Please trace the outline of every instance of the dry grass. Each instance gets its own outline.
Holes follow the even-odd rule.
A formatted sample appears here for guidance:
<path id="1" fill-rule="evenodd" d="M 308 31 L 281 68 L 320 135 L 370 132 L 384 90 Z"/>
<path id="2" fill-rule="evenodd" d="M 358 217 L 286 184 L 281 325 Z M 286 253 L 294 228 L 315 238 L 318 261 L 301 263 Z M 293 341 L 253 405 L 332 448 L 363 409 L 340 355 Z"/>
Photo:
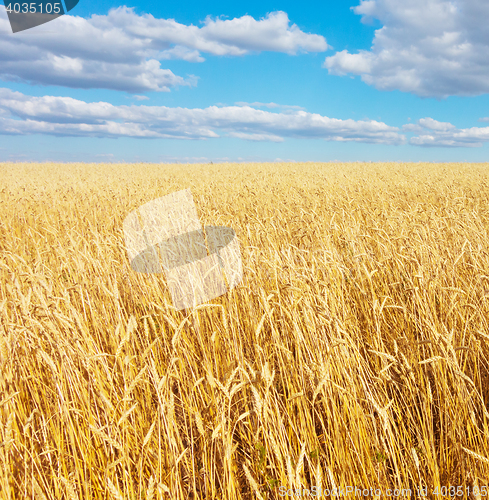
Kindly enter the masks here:
<path id="1" fill-rule="evenodd" d="M 489 476 L 488 407 L 489 351 L 489 204 L 488 165 L 452 164 L 332 164 L 160 165 L 10 164 L 0 164 L 0 498 L 92 499 L 223 499 L 280 498 L 284 488 L 338 487 L 403 488 L 485 485 Z M 204 224 L 234 227 L 241 245 L 245 274 L 243 284 L 193 313 L 199 328 L 180 311 L 174 310 L 162 276 L 132 273 L 125 252 L 121 223 L 128 212 L 145 202 L 189 186 Z"/>

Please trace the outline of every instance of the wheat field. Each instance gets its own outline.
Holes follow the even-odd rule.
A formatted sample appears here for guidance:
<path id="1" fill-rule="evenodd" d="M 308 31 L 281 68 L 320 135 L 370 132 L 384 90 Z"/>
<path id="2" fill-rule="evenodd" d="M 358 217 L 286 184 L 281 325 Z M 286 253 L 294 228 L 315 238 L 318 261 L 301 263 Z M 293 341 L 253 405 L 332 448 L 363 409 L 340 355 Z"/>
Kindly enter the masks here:
<path id="1" fill-rule="evenodd" d="M 268 499 L 298 497 L 353 488 L 370 489 L 370 498 L 386 498 L 388 488 L 416 492 L 426 488 L 427 498 L 444 498 L 456 487 L 458 498 L 482 498 L 489 483 L 489 346 L 489 164 L 359 163 L 261 163 L 212 165 L 0 163 L 0 499 Z M 163 275 L 134 273 L 127 258 L 121 223 L 130 211 L 151 200 L 190 187 L 202 224 L 233 227 L 239 240 L 244 270 L 243 282 L 227 293 L 189 312 L 174 309 Z"/>

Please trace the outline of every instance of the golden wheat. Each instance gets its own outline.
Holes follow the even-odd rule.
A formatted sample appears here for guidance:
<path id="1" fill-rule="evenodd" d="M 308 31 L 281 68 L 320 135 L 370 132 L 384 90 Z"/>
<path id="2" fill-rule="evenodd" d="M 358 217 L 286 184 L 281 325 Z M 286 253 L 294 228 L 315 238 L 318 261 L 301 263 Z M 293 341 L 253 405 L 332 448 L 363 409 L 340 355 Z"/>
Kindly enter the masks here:
<path id="1" fill-rule="evenodd" d="M 212 165 L 38 164 L 2 163 L 0 171 L 0 498 L 246 499 L 284 497 L 284 489 L 339 488 L 425 488 L 486 485 L 489 477 L 489 347 L 489 189 L 487 164 L 368 163 L 220 164 Z M 163 275 L 133 273 L 127 259 L 121 227 L 126 215 L 144 202 L 190 187 L 203 224 L 232 226 L 240 240 L 245 280 L 225 295 L 189 312 L 175 311 Z"/>

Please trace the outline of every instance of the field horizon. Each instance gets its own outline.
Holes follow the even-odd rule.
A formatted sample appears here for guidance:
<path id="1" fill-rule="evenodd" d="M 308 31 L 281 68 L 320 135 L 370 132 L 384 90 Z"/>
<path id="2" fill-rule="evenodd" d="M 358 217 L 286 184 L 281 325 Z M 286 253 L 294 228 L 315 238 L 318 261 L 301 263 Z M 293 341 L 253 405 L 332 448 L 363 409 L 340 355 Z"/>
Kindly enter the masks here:
<path id="1" fill-rule="evenodd" d="M 480 498 L 489 494 L 489 322 L 489 163 L 333 162 L 329 163 L 97 164 L 0 163 L 0 498 L 93 499 L 278 499 L 299 491 L 351 491 L 344 488 L 374 489 L 368 496 L 385 498 L 388 490 L 411 491 L 410 496 Z M 224 295 L 187 312 L 175 310 L 163 275 L 134 273 L 127 258 L 122 223 L 129 213 L 146 202 L 189 187 L 203 226 L 229 226 L 237 233 L 243 265 L 243 281 Z"/>

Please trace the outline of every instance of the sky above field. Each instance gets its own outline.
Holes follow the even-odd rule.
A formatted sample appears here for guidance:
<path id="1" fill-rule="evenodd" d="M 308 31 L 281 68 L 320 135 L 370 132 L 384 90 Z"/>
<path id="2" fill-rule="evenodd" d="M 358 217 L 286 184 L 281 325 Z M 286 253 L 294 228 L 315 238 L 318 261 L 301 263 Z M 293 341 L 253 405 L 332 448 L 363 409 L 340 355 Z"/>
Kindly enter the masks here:
<path id="1" fill-rule="evenodd" d="M 489 149 L 489 30 L 489 2 L 485 0 L 356 0 L 314 1 L 269 0 L 240 2 L 208 1 L 152 2 L 146 1 L 83 0 L 68 14 L 29 30 L 12 33 L 4 5 L 0 5 L 0 161 L 181 162 L 262 161 L 487 161 Z"/>

